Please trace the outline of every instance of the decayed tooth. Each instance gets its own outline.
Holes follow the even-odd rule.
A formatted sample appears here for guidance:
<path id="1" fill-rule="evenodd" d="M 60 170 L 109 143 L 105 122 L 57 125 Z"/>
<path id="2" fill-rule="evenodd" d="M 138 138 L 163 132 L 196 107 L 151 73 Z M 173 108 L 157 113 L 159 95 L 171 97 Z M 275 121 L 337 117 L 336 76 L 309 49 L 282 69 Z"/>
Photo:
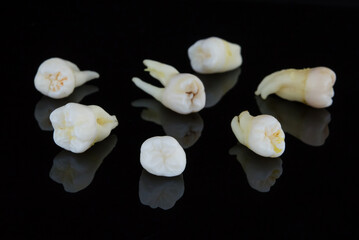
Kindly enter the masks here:
<path id="1" fill-rule="evenodd" d="M 57 109 L 50 114 L 50 120 L 54 129 L 53 137 L 56 144 L 65 149 L 75 153 L 80 153 L 85 151 L 91 147 L 95 143 L 101 141 L 107 137 L 110 133 L 118 124 L 116 116 L 112 116 L 100 107 L 95 105 L 88 106 L 76 103 L 69 103 Z"/>
<path id="2" fill-rule="evenodd" d="M 188 54 L 190 61 L 193 70 L 199 73 L 207 74 L 225 72 L 234 69 L 238 67 L 242 64 L 241 47 L 237 44 L 229 42 L 223 39 L 216 37 L 210 37 L 205 39 L 199 40 L 189 47 Z"/>
<path id="3" fill-rule="evenodd" d="M 63 98 L 68 96 L 74 91 L 75 87 L 81 86 L 86 82 L 99 77 L 99 73 L 92 71 L 82 71 L 73 63 L 63 59 L 59 58 L 50 58 L 42 63 L 39 67 L 36 75 L 34 80 L 35 88 L 43 94 L 52 98 L 56 99 Z"/>
<path id="4" fill-rule="evenodd" d="M 333 86 L 336 80 L 336 74 L 331 69 L 324 67 L 314 67 L 316 68 L 296 69 L 287 69 L 275 72 L 265 77 L 259 85 L 255 93 L 256 95 L 260 95 L 264 100 L 269 95 L 274 93 L 280 97 L 288 100 L 301 102 L 316 108 L 324 108 L 330 106 L 332 103 L 332 98 L 334 94 Z"/>
<path id="5" fill-rule="evenodd" d="M 184 171 L 186 164 L 186 155 L 183 149 L 176 139 L 170 136 L 156 136 L 148 139 L 142 144 L 140 152 L 140 162 L 143 168 L 150 173 L 159 176 L 171 177 L 180 175 Z"/>
<path id="6" fill-rule="evenodd" d="M 246 146 L 254 152 L 264 157 L 277 157 L 283 154 L 285 147 L 285 136 L 280 124 L 277 119 L 269 115 L 265 115 L 251 116 L 248 111 L 244 111 L 238 116 L 236 116 L 232 119 L 231 126 L 233 132 L 240 143 Z"/>
<path id="7" fill-rule="evenodd" d="M 191 147 L 200 137 L 203 129 L 203 120 L 199 114 L 200 113 L 193 113 L 186 115 L 182 115 L 170 110 L 154 99 L 140 99 L 132 102 L 132 106 L 138 107 L 142 107 L 146 108 L 141 112 L 141 118 L 147 121 L 153 122 L 162 126 L 165 133 L 170 136 L 174 137 L 180 144 L 184 149 Z"/>
<path id="8" fill-rule="evenodd" d="M 282 160 L 279 158 L 267 158 L 257 155 L 253 152 L 246 148 L 241 144 L 238 143 L 228 151 L 232 155 L 236 155 L 237 160 L 239 161 L 243 169 L 246 174 L 249 185 L 254 189 L 260 192 L 269 192 L 271 187 L 275 184 L 276 180 L 281 176 L 283 171 L 282 164 Z"/>
<path id="9" fill-rule="evenodd" d="M 164 88 L 160 88 L 147 83 L 136 77 L 132 78 L 132 80 L 136 86 L 152 96 L 168 108 L 180 114 L 188 114 L 192 112 L 197 112 L 204 108 L 206 99 L 204 86 L 200 79 L 192 74 L 184 73 L 180 73 L 173 67 L 162 63 L 151 60 L 145 60 L 144 63 L 147 67 L 146 71 L 149 71 L 151 76 L 155 77 L 157 79 L 163 84 Z"/>
<path id="10" fill-rule="evenodd" d="M 117 137 L 115 135 L 111 135 L 103 141 L 97 144 L 93 147 L 87 151 L 83 153 L 77 154 L 64 150 L 59 153 L 53 160 L 53 164 L 49 174 L 50 178 L 54 181 L 63 185 L 65 191 L 68 192 L 74 193 L 84 189 L 91 184 L 97 170 L 100 166 L 106 157 L 112 150 L 115 146 L 117 141 Z"/>

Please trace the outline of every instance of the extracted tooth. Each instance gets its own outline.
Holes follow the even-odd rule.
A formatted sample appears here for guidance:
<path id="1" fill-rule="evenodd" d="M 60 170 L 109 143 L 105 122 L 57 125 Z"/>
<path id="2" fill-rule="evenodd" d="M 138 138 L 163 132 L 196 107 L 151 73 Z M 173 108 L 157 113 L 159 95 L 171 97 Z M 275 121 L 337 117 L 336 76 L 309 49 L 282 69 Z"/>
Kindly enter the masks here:
<path id="1" fill-rule="evenodd" d="M 295 137 L 305 143 L 312 146 L 322 146 L 329 135 L 329 128 L 328 126 L 331 120 L 331 115 L 325 108 L 317 109 L 297 102 L 287 101 L 276 96 L 270 96 L 265 100 L 256 95 L 257 104 L 262 114 L 268 114 L 274 116 L 281 124 L 283 131 Z"/>
<path id="2" fill-rule="evenodd" d="M 152 96 L 168 108 L 180 114 L 188 114 L 192 112 L 197 112 L 204 108 L 206 97 L 203 83 L 199 78 L 191 74 L 185 73 L 178 73 L 178 71 L 171 66 L 151 60 L 144 60 L 144 64 L 149 68 L 145 69 L 151 73 L 149 74 L 160 81 L 165 88 L 160 88 L 147 83 L 136 77 L 132 78 L 132 80 L 136 86 Z"/>
<path id="3" fill-rule="evenodd" d="M 36 75 L 34 80 L 35 88 L 40 92 L 45 95 L 56 99 L 63 98 L 68 96 L 74 91 L 75 87 L 81 86 L 86 82 L 99 77 L 99 73 L 92 71 L 81 71 L 76 65 L 71 62 L 64 60 L 60 58 L 50 58 L 42 63 L 39 67 Z"/>
<path id="4" fill-rule="evenodd" d="M 232 119 L 231 126 L 233 132 L 240 143 L 246 146 L 254 152 L 264 157 L 277 157 L 283 154 L 285 147 L 285 136 L 280 124 L 277 119 L 269 115 L 265 115 L 251 116 L 248 111 L 244 111 L 238 116 L 236 116 Z"/>
<path id="5" fill-rule="evenodd" d="M 180 144 L 185 149 L 190 147 L 200 138 L 203 128 L 203 120 L 199 114 L 200 113 L 193 113 L 185 115 L 182 115 L 170 110 L 157 101 L 153 99 L 140 99 L 132 102 L 132 106 L 137 107 L 142 107 L 146 108 L 141 112 L 141 118 L 147 121 L 153 122 L 162 126 L 165 133 L 170 136 L 174 137 Z"/>
<path id="6" fill-rule="evenodd" d="M 56 144 L 65 149 L 75 153 L 80 153 L 85 151 L 91 147 L 95 143 L 101 141 L 107 137 L 110 133 L 118 124 L 116 116 L 111 116 L 99 106 L 93 105 L 88 106 L 76 103 L 69 103 L 57 109 L 50 114 L 50 120 L 54 129 L 53 137 Z"/>
<path id="7" fill-rule="evenodd" d="M 171 177 L 180 175 L 184 171 L 186 164 L 186 155 L 183 149 L 176 139 L 170 136 L 156 136 L 148 139 L 142 144 L 140 152 L 140 162 L 143 168 L 152 174 L 159 176 Z"/>
<path id="8" fill-rule="evenodd" d="M 237 44 L 229 42 L 223 39 L 216 37 L 210 37 L 205 39 L 199 40 L 189 47 L 188 54 L 190 61 L 193 70 L 199 73 L 206 74 L 225 72 L 234 69 L 238 67 L 242 64 L 241 47 Z"/>
<path id="9" fill-rule="evenodd" d="M 54 181 L 63 185 L 65 191 L 68 192 L 74 193 L 84 189 L 91 184 L 94 178 L 95 174 L 97 170 L 100 166 L 105 158 L 109 155 L 115 146 L 117 142 L 117 137 L 114 135 L 110 135 L 110 136 L 87 151 L 83 153 L 77 154 L 64 150 L 59 153 L 53 160 L 53 164 L 49 174 L 50 178 Z"/>
<path id="10" fill-rule="evenodd" d="M 185 188 L 184 183 L 183 174 L 170 178 L 152 175 L 145 170 L 143 170 L 139 182 L 139 196 L 140 202 L 144 205 L 150 206 L 152 208 L 160 208 L 164 210 L 171 209 L 179 199 L 183 196 Z"/>
<path id="11" fill-rule="evenodd" d="M 267 158 L 257 155 L 253 152 L 246 148 L 241 144 L 238 143 L 228 151 L 232 155 L 236 155 L 237 160 L 241 165 L 247 177 L 248 182 L 251 187 L 256 190 L 260 192 L 269 192 L 271 187 L 275 184 L 277 179 L 281 176 L 283 171 L 282 164 L 282 160 L 279 158 Z"/>
<path id="12" fill-rule="evenodd" d="M 314 67 L 316 68 L 296 69 L 287 69 L 275 72 L 267 76 L 262 80 L 254 94 L 261 96 L 264 100 L 269 95 L 274 93 L 280 97 L 288 100 L 301 102 L 316 108 L 324 108 L 330 106 L 332 103 L 332 98 L 334 94 L 333 86 L 336 80 L 336 74 L 331 69 L 324 67 Z"/>

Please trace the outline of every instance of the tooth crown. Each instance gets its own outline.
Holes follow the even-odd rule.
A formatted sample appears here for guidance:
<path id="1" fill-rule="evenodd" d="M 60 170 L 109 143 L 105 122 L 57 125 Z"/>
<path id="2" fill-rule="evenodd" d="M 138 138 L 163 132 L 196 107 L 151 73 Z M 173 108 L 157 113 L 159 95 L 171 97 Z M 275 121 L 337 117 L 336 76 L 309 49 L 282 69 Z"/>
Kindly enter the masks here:
<path id="1" fill-rule="evenodd" d="M 231 43 L 227 41 L 217 37 L 210 37 L 206 39 L 199 40 L 189 47 L 188 52 L 192 68 L 198 73 L 207 74 L 224 72 L 232 70 L 238 67 L 242 64 L 241 47 L 237 44 Z"/>
<path id="2" fill-rule="evenodd" d="M 238 116 L 236 116 L 232 119 L 231 126 L 233 132 L 240 143 L 246 146 L 254 152 L 264 157 L 277 157 L 283 154 L 285 147 L 285 141 L 284 143 L 285 136 L 280 124 L 277 119 L 272 116 L 268 115 L 251 116 L 248 111 L 244 111 Z"/>
<path id="3" fill-rule="evenodd" d="M 183 149 L 176 139 L 170 136 L 157 136 L 148 139 L 143 143 L 141 147 L 140 158 L 140 162 L 143 168 L 150 173 L 158 176 L 162 176 L 171 177 L 179 175 L 184 171 L 186 164 L 186 155 Z"/>
<path id="4" fill-rule="evenodd" d="M 265 77 L 259 85 L 255 93 L 257 95 L 261 95 L 262 99 L 266 99 L 268 95 L 274 93 L 280 97 L 288 100 L 301 102 L 316 108 L 322 108 L 330 106 L 332 103 L 332 98 L 334 94 L 333 86 L 337 77 L 334 72 L 328 68 L 324 67 L 315 67 L 317 68 L 295 69 L 287 69 L 275 72 Z"/>
<path id="5" fill-rule="evenodd" d="M 78 67 L 74 64 L 66 60 L 59 58 L 50 58 L 42 63 L 39 67 L 36 75 L 34 81 L 35 88 L 40 92 L 45 95 L 49 97 L 57 99 L 67 97 L 74 91 L 75 87 L 82 85 L 86 82 L 95 78 L 100 77 L 98 73 L 91 71 L 80 71 Z"/>
<path id="6" fill-rule="evenodd" d="M 101 141 L 109 135 L 112 129 L 119 125 L 115 116 L 111 116 L 98 106 L 87 106 L 76 103 L 69 103 L 57 109 L 50 114 L 50 120 L 54 129 L 53 139 L 58 146 L 75 153 L 81 153 L 87 150 L 96 142 Z"/>
<path id="7" fill-rule="evenodd" d="M 159 88 L 147 83 L 136 77 L 132 79 L 136 86 L 151 95 L 169 109 L 181 114 L 188 114 L 193 112 L 197 112 L 204 108 L 206 99 L 204 86 L 201 80 L 197 77 L 191 74 L 185 73 L 180 73 L 174 68 L 172 66 L 151 60 L 145 60 L 144 63 L 147 67 L 145 71 L 149 71 L 150 75 L 154 77 L 160 81 L 165 88 Z"/>

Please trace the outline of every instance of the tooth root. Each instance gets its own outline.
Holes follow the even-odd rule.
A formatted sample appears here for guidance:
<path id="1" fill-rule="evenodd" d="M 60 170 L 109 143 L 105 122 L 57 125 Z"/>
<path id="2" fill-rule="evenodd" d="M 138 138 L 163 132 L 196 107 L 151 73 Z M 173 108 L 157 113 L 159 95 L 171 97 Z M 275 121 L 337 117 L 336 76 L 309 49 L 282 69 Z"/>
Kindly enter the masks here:
<path id="1" fill-rule="evenodd" d="M 242 64 L 241 47 L 237 44 L 231 43 L 227 41 L 217 37 L 210 37 L 210 38 L 199 40 L 189 47 L 188 51 L 188 55 L 190 59 L 191 65 L 195 72 L 206 74 L 224 72 L 232 70 L 238 67 Z"/>
<path id="2" fill-rule="evenodd" d="M 132 78 L 132 80 L 137 87 L 141 89 L 145 92 L 152 96 L 157 100 L 161 102 L 162 102 L 162 98 L 164 90 L 163 88 L 159 88 L 147 83 L 136 77 Z"/>
<path id="3" fill-rule="evenodd" d="M 113 128 L 117 127 L 118 123 L 116 116 L 112 116 L 108 114 L 105 110 L 98 106 L 94 105 L 90 105 L 89 108 L 93 111 L 95 116 L 96 116 L 97 130 L 97 136 L 94 142 L 102 141 L 104 139 L 109 136 Z"/>
<path id="4" fill-rule="evenodd" d="M 75 87 L 76 87 L 80 86 L 89 81 L 94 79 L 99 78 L 100 75 L 96 72 L 92 71 L 85 70 L 87 71 L 80 71 L 74 72 L 75 78 Z"/>
<path id="5" fill-rule="evenodd" d="M 143 61 L 144 64 L 147 68 L 144 70 L 149 72 L 151 76 L 160 81 L 163 86 L 167 86 L 169 80 L 175 75 L 179 73 L 175 68 L 169 65 L 165 64 L 155 61 L 147 59 Z"/>

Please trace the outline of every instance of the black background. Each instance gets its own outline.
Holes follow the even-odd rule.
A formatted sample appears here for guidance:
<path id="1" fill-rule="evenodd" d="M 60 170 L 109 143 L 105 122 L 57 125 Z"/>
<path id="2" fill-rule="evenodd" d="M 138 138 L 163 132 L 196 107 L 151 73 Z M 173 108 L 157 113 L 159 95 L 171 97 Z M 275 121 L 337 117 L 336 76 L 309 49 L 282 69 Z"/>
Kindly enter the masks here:
<path id="1" fill-rule="evenodd" d="M 281 1 L 232 1 L 198 3 L 188 2 L 160 4 L 150 3 L 133 3 L 86 4 L 75 1 L 70 3 L 30 3 L 5 10 L 3 43 L 2 86 L 2 179 L 1 235 L 7 239 L 15 237 L 45 239 L 165 239 L 252 239 L 276 237 L 282 239 L 308 239 L 332 236 L 350 239 L 358 238 L 359 217 L 357 192 L 359 186 L 357 161 L 358 127 L 357 119 L 358 65 L 359 50 L 358 45 L 359 9 L 357 4 L 342 1 L 326 3 L 322 1 L 285 3 Z M 165 210 L 142 204 L 139 197 L 139 181 L 143 170 L 139 162 L 139 150 L 143 141 L 150 137 L 167 134 L 162 126 L 141 118 L 142 108 L 132 107 L 132 101 L 151 97 L 135 87 L 130 78 L 137 76 L 150 83 L 157 84 L 144 70 L 143 59 L 152 59 L 172 65 L 181 72 L 193 73 L 187 54 L 187 48 L 196 41 L 211 36 L 217 36 L 242 46 L 243 63 L 236 83 L 216 104 L 199 112 L 204 127 L 198 140 L 186 150 L 187 166 L 183 174 L 184 192 L 172 208 Z M 264 193 L 251 188 L 241 165 L 228 151 L 238 143 L 230 128 L 231 119 L 245 109 L 254 115 L 261 114 L 254 93 L 259 82 L 268 74 L 281 69 L 310 67 L 326 66 L 337 72 L 333 105 L 326 109 L 330 116 L 329 135 L 322 146 L 311 146 L 286 132 L 286 150 L 281 157 L 283 172 L 269 192 Z M 117 139 L 116 146 L 97 169 L 93 181 L 84 189 L 75 193 L 66 192 L 61 184 L 55 182 L 48 176 L 55 156 L 63 150 L 52 141 L 52 131 L 42 131 L 35 117 L 35 109 L 42 96 L 34 87 L 33 80 L 39 65 L 49 57 L 59 57 L 74 62 L 80 69 L 98 71 L 101 77 L 86 84 L 99 89 L 85 97 L 80 103 L 98 105 L 117 118 L 120 124 L 111 132 Z"/>

